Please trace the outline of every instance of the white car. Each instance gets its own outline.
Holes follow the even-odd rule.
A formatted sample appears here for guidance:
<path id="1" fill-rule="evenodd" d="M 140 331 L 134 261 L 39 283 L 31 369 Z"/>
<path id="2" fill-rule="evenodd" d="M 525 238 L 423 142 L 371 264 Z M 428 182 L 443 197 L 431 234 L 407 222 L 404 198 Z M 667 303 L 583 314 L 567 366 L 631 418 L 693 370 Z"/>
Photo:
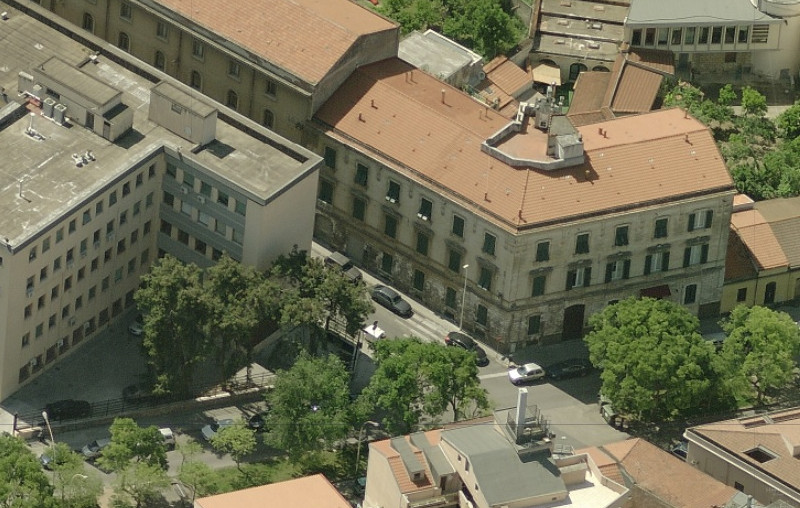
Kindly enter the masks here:
<path id="1" fill-rule="evenodd" d="M 210 442 L 216 435 L 221 429 L 228 427 L 233 426 L 235 423 L 233 419 L 222 419 L 214 422 L 205 426 L 200 430 L 205 440 Z"/>
<path id="2" fill-rule="evenodd" d="M 378 322 L 376 320 L 373 324 L 362 327 L 363 332 L 367 335 L 367 340 L 377 340 L 382 339 L 386 337 L 385 331 L 378 326 Z"/>
<path id="3" fill-rule="evenodd" d="M 508 373 L 509 379 L 513 385 L 518 385 L 528 382 L 540 380 L 545 377 L 545 371 L 542 367 L 535 363 L 528 363 L 520 366 L 511 368 Z"/>
<path id="4" fill-rule="evenodd" d="M 164 443 L 167 449 L 170 450 L 174 449 L 176 444 L 175 437 L 173 431 L 169 428 L 160 428 L 158 429 L 161 434 L 163 438 Z"/>

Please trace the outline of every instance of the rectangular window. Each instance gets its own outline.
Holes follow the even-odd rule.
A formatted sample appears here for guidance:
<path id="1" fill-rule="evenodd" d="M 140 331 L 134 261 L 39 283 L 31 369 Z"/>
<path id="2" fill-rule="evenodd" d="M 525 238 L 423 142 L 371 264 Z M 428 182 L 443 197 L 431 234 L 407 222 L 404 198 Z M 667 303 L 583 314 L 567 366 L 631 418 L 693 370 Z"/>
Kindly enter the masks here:
<path id="1" fill-rule="evenodd" d="M 140 230 L 136 229 L 132 231 L 131 236 L 131 241 L 130 239 L 131 245 L 132 245 L 136 243 L 138 241 L 139 231 Z"/>
<path id="2" fill-rule="evenodd" d="M 138 201 L 134 203 L 133 208 L 133 215 L 135 216 L 139 214 L 141 209 L 141 201 Z"/>
<path id="3" fill-rule="evenodd" d="M 123 269 L 120 267 L 121 268 L 117 268 L 114 273 L 114 280 L 115 282 L 119 282 L 122 278 L 123 273 Z"/>
<path id="4" fill-rule="evenodd" d="M 232 228 L 232 236 L 231 238 L 233 242 L 239 245 L 243 245 L 243 233 L 240 231 L 234 228 L 233 230 Z"/>
<path id="5" fill-rule="evenodd" d="M 654 28 L 647 28 L 645 31 L 645 45 L 648 46 L 653 46 L 655 43 L 655 39 L 656 29 Z"/>
<path id="6" fill-rule="evenodd" d="M 49 251 L 50 247 L 50 237 L 48 237 L 44 239 L 42 245 L 42 253 Z"/>
<path id="7" fill-rule="evenodd" d="M 480 325 L 485 327 L 488 326 L 488 308 L 483 305 L 478 304 L 476 310 L 476 322 Z"/>
<path id="8" fill-rule="evenodd" d="M 174 179 L 176 179 L 177 173 L 177 169 L 175 165 L 169 162 L 166 165 L 166 174 Z"/>
<path id="9" fill-rule="evenodd" d="M 199 59 L 203 59 L 204 55 L 204 43 L 194 38 L 192 45 L 192 56 Z"/>
<path id="10" fill-rule="evenodd" d="M 491 290 L 493 270 L 487 267 L 480 267 L 480 270 L 478 282 L 478 286 L 483 289 L 489 291 Z"/>
<path id="11" fill-rule="evenodd" d="M 531 296 L 533 297 L 540 296 L 544 295 L 545 291 L 546 283 L 546 275 L 540 275 L 533 278 L 532 291 Z"/>
<path id="12" fill-rule="evenodd" d="M 620 226 L 616 227 L 615 233 L 615 237 L 614 246 L 624 246 L 628 245 L 629 241 L 628 234 L 629 228 L 626 224 L 625 226 Z"/>
<path id="13" fill-rule="evenodd" d="M 699 31 L 698 42 L 700 44 L 706 44 L 708 43 L 709 35 L 709 27 L 700 27 Z"/>
<path id="14" fill-rule="evenodd" d="M 686 305 L 694 304 L 696 302 L 697 292 L 697 284 L 690 284 L 685 287 L 684 292 L 684 299 L 683 303 Z"/>
<path id="15" fill-rule="evenodd" d="M 732 44 L 735 42 L 736 28 L 735 26 L 726 26 L 725 29 L 725 39 L 724 37 L 725 44 Z"/>
<path id="16" fill-rule="evenodd" d="M 671 34 L 671 44 L 676 46 L 681 44 L 682 33 L 682 29 L 680 28 L 673 28 Z"/>
<path id="17" fill-rule="evenodd" d="M 81 267 L 78 271 L 77 276 L 77 280 L 80 281 L 84 279 L 85 277 L 85 267 Z"/>
<path id="18" fill-rule="evenodd" d="M 56 231 L 56 244 L 60 243 L 63 239 L 64 234 L 63 229 L 64 228 L 61 228 Z"/>
<path id="19" fill-rule="evenodd" d="M 747 297 L 747 288 L 739 288 L 737 291 L 737 302 L 745 302 Z"/>
<path id="20" fill-rule="evenodd" d="M 88 247 L 88 239 L 83 239 L 80 243 L 80 253 L 81 257 L 83 257 L 87 255 Z"/>
<path id="21" fill-rule="evenodd" d="M 749 27 L 745 26 L 742 26 L 738 28 L 738 42 L 744 44 L 748 43 Z"/>
<path id="22" fill-rule="evenodd" d="M 583 267 L 568 271 L 566 285 L 566 291 L 576 287 L 587 287 L 590 285 L 591 277 L 591 267 Z"/>
<path id="23" fill-rule="evenodd" d="M 234 78 L 239 78 L 240 76 L 240 65 L 237 61 L 231 60 L 229 61 L 228 70 L 228 75 Z"/>
<path id="24" fill-rule="evenodd" d="M 229 196 L 225 193 L 221 191 L 218 190 L 217 195 L 217 203 L 218 203 L 227 208 L 229 203 Z"/>
<path id="25" fill-rule="evenodd" d="M 668 42 L 669 33 L 669 29 L 667 28 L 659 28 L 658 31 L 658 46 L 666 46 Z"/>
<path id="26" fill-rule="evenodd" d="M 127 223 L 127 211 L 122 211 L 119 218 L 120 224 L 121 226 Z"/>
<path id="27" fill-rule="evenodd" d="M 721 26 L 714 26 L 716 27 L 712 27 L 711 43 L 714 44 L 720 44 L 722 40 L 722 31 L 723 31 Z"/>
<path id="28" fill-rule="evenodd" d="M 585 254 L 589 253 L 589 233 L 583 233 L 576 236 L 576 241 L 575 254 Z"/>
<path id="29" fill-rule="evenodd" d="M 630 266 L 630 259 L 620 260 L 607 263 L 606 267 L 605 282 L 608 282 L 625 279 L 629 278 Z"/>
<path id="30" fill-rule="evenodd" d="M 122 191 L 122 195 L 125 196 L 129 195 L 130 193 L 130 184 L 129 182 L 125 182 L 123 185 Z"/>
<path id="31" fill-rule="evenodd" d="M 660 218 L 655 221 L 654 232 L 654 238 L 666 238 L 668 235 L 668 218 Z"/>
<path id="32" fill-rule="evenodd" d="M 385 222 L 384 233 L 388 236 L 392 238 L 396 238 L 397 230 L 397 219 L 393 216 L 387 214 L 385 217 Z"/>
<path id="33" fill-rule="evenodd" d="M 354 180 L 356 184 L 366 187 L 368 180 L 368 167 L 360 163 L 358 163 L 356 167 L 355 179 Z"/>
<path id="34" fill-rule="evenodd" d="M 218 261 L 221 259 L 222 255 L 223 254 L 221 250 L 214 248 L 212 248 L 212 260 L 214 261 Z"/>
<path id="35" fill-rule="evenodd" d="M 356 197 L 353 198 L 352 216 L 356 219 L 362 221 L 366 220 L 365 219 L 366 203 L 363 199 Z"/>
<path id="36" fill-rule="evenodd" d="M 74 219 L 69 222 L 68 229 L 69 234 L 73 234 L 76 230 L 76 220 Z"/>
<path id="37" fill-rule="evenodd" d="M 269 79 L 267 79 L 265 85 L 265 93 L 270 96 L 275 97 L 277 92 L 277 83 Z"/>
<path id="38" fill-rule="evenodd" d="M 691 232 L 695 230 L 704 229 L 710 228 L 712 224 L 713 214 L 713 210 L 703 210 L 692 213 L 689 217 L 688 222 L 688 231 Z"/>
<path id="39" fill-rule="evenodd" d="M 668 250 L 661 252 L 657 252 L 647 255 L 645 259 L 645 265 L 644 274 L 647 275 L 652 272 L 661 272 L 669 270 L 669 258 L 670 254 Z"/>
<path id="40" fill-rule="evenodd" d="M 326 146 L 324 150 L 324 161 L 326 166 L 332 169 L 336 169 L 337 152 L 334 148 Z"/>
<path id="41" fill-rule="evenodd" d="M 168 29 L 168 25 L 164 22 L 159 21 L 158 23 L 157 21 L 156 35 L 158 38 L 166 40 L 168 37 L 169 30 Z"/>
<path id="42" fill-rule="evenodd" d="M 205 226 L 209 226 L 211 220 L 211 216 L 203 211 L 199 211 L 197 221 Z"/>
<path id="43" fill-rule="evenodd" d="M 386 200 L 392 203 L 398 203 L 400 196 L 400 184 L 394 181 L 390 180 L 388 186 L 386 197 Z"/>
<path id="44" fill-rule="evenodd" d="M 227 232 L 227 227 L 225 223 L 218 219 L 215 222 L 215 232 L 223 236 L 223 237 L 226 236 Z"/>
<path id="45" fill-rule="evenodd" d="M 423 291 L 424 289 L 425 275 L 422 271 L 418 270 L 414 270 L 413 280 L 412 284 L 414 289 L 419 291 Z"/>
<path id="46" fill-rule="evenodd" d="M 123 239 L 118 242 L 117 249 L 117 255 L 122 254 L 126 249 L 126 241 L 127 240 Z"/>
<path id="47" fill-rule="evenodd" d="M 151 221 L 146 221 L 143 227 L 143 236 L 145 236 L 149 234 L 151 230 Z"/>
<path id="48" fill-rule="evenodd" d="M 178 241 L 184 244 L 184 245 L 188 245 L 189 241 L 189 234 L 181 229 L 178 229 L 178 232 L 177 237 Z"/>
<path id="49" fill-rule="evenodd" d="M 96 293 L 97 289 L 96 286 L 92 286 L 88 291 L 88 299 L 93 299 L 96 297 Z"/>
<path id="50" fill-rule="evenodd" d="M 61 258 L 60 256 L 56 258 L 55 258 L 53 262 L 53 271 L 55 272 L 61 269 Z"/>
<path id="51" fill-rule="evenodd" d="M 68 266 L 72 264 L 74 260 L 74 248 L 72 248 L 67 250 L 66 257 L 66 262 Z"/>
<path id="52" fill-rule="evenodd" d="M 393 266 L 393 257 L 390 253 L 383 252 L 381 262 L 381 272 L 391 275 Z"/>
<path id="53" fill-rule="evenodd" d="M 37 309 L 41 309 L 45 307 L 46 303 L 46 297 L 47 296 L 43 295 L 39 297 L 37 304 Z"/>
<path id="54" fill-rule="evenodd" d="M 37 325 L 35 331 L 35 337 L 38 338 L 42 336 L 43 334 L 43 323 L 41 323 Z"/>
<path id="55" fill-rule="evenodd" d="M 528 321 L 527 331 L 527 335 L 531 336 L 532 335 L 536 335 L 540 333 L 541 323 L 541 315 L 535 315 L 533 316 L 529 316 Z"/>
<path id="56" fill-rule="evenodd" d="M 482 252 L 486 253 L 486 254 L 494 256 L 496 248 L 496 237 L 490 233 L 486 232 L 484 236 L 484 244 L 483 242 Z"/>
<path id="57" fill-rule="evenodd" d="M 201 181 L 200 186 L 200 194 L 208 198 L 212 197 L 211 196 L 212 188 L 210 184 L 204 181 Z"/>
<path id="58" fill-rule="evenodd" d="M 422 232 L 418 231 L 417 234 L 417 238 L 416 251 L 420 254 L 427 256 L 429 248 L 429 239 L 428 235 Z"/>
<path id="59" fill-rule="evenodd" d="M 318 200 L 330 204 L 332 204 L 334 188 L 333 183 L 326 179 L 319 179 Z"/>
<path id="60" fill-rule="evenodd" d="M 207 244 L 199 239 L 195 239 L 195 251 L 200 253 L 205 256 L 207 249 Z"/>
<path id="61" fill-rule="evenodd" d="M 634 46 L 640 46 L 642 42 L 642 30 L 640 29 L 636 29 L 632 31 L 631 45 Z"/>
<path id="62" fill-rule="evenodd" d="M 90 267 L 90 271 L 93 272 L 99 269 L 99 258 L 95 257 L 91 262 Z"/>
<path id="63" fill-rule="evenodd" d="M 145 249 L 141 254 L 140 259 L 140 265 L 145 265 L 149 260 L 149 249 Z M 218 260 L 219 258 L 215 259 Z"/>
<path id="64" fill-rule="evenodd" d="M 117 201 L 117 195 L 116 191 L 112 191 L 109 195 L 109 206 L 113 206 Z"/>
<path id="65" fill-rule="evenodd" d="M 430 221 L 432 216 L 432 203 L 429 199 L 421 198 L 419 210 L 417 216 L 421 219 L 425 221 Z"/>
<path id="66" fill-rule="evenodd" d="M 536 256 L 535 261 L 540 262 L 549 261 L 550 257 L 549 250 L 550 245 L 549 241 L 545 241 L 537 243 L 536 248 Z"/>
<path id="67" fill-rule="evenodd" d="M 39 276 L 40 283 L 46 280 L 48 276 L 48 267 L 46 266 L 42 268 L 41 267 L 40 274 L 40 278 Z"/>
<path id="68" fill-rule="evenodd" d="M 34 247 L 30 249 L 29 254 L 29 263 L 37 258 L 37 249 L 38 248 Z"/>
<path id="69" fill-rule="evenodd" d="M 57 299 L 60 291 L 60 287 L 58 286 L 56 286 L 52 288 L 51 293 L 51 301 Z"/>
<path id="70" fill-rule="evenodd" d="M 751 43 L 768 43 L 769 25 L 763 24 L 758 25 L 754 25 L 752 28 Z"/>
<path id="71" fill-rule="evenodd" d="M 457 293 L 455 289 L 448 287 L 447 286 L 445 296 L 445 306 L 452 309 L 455 309 L 457 305 Z"/>
<path id="72" fill-rule="evenodd" d="M 112 249 L 110 248 L 104 252 L 104 263 L 109 263 L 112 259 Z"/>
<path id="73" fill-rule="evenodd" d="M 72 276 L 68 276 L 70 277 L 65 278 L 64 283 L 64 290 L 70 290 L 72 286 L 72 282 L 73 282 Z"/>
<path id="74" fill-rule="evenodd" d="M 460 252 L 450 249 L 448 256 L 448 268 L 455 273 L 460 273 L 462 265 L 461 259 L 462 261 L 462 256 Z"/>
<path id="75" fill-rule="evenodd" d="M 172 225 L 168 222 L 162 219 L 161 222 L 160 229 L 161 233 L 165 234 L 167 236 L 171 236 L 172 229 Z"/>
<path id="76" fill-rule="evenodd" d="M 90 222 L 91 220 L 91 213 L 88 209 L 83 212 L 83 216 L 82 223 L 84 225 Z"/>
<path id="77" fill-rule="evenodd" d="M 242 200 L 237 199 L 235 202 L 234 211 L 238 214 L 242 216 L 246 216 L 246 202 Z"/>
<path id="78" fill-rule="evenodd" d="M 694 27 L 687 27 L 685 30 L 684 40 L 684 44 L 689 45 L 694 45 L 695 41 L 695 36 L 696 28 Z"/>
<path id="79" fill-rule="evenodd" d="M 184 170 L 183 175 L 183 184 L 187 187 L 192 190 L 194 189 L 195 179 L 194 175 Z"/>
<path id="80" fill-rule="evenodd" d="M 122 2 L 120 6 L 120 17 L 127 20 L 130 20 L 132 15 L 132 8 L 130 4 L 126 2 Z"/>
<path id="81" fill-rule="evenodd" d="M 146 195 L 145 205 L 147 209 L 153 205 L 153 192 L 151 192 Z"/>
<path id="82" fill-rule="evenodd" d="M 114 220 L 112 220 L 107 223 L 106 232 L 107 236 L 114 232 Z"/>
<path id="83" fill-rule="evenodd" d="M 78 296 L 75 301 L 75 309 L 76 311 L 82 308 L 82 302 L 83 298 L 82 296 Z"/>
<path id="84" fill-rule="evenodd" d="M 709 245 L 707 244 L 702 244 L 700 245 L 694 245 L 686 248 L 684 254 L 684 262 L 683 266 L 686 267 L 706 263 L 708 259 Z"/>
<path id="85" fill-rule="evenodd" d="M 457 215 L 453 215 L 452 230 L 452 234 L 461 238 L 465 237 L 464 236 L 464 232 L 465 222 L 463 218 Z"/>

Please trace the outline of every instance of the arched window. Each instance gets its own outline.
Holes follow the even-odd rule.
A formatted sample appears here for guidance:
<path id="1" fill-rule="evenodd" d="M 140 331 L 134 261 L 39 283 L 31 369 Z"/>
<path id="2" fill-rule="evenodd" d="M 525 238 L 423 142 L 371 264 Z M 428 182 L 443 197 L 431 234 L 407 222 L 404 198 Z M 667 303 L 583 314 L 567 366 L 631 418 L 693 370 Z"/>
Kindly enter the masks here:
<path id="1" fill-rule="evenodd" d="M 94 32 L 94 19 L 92 15 L 88 13 L 84 13 L 83 15 L 83 19 L 82 28 L 92 33 Z"/>
<path id="2" fill-rule="evenodd" d="M 575 81 L 580 73 L 588 70 L 587 66 L 581 63 L 575 63 L 570 66 L 569 76 L 568 81 Z"/>
<path id="3" fill-rule="evenodd" d="M 600 65 L 593 67 L 592 71 L 606 72 L 610 72 L 610 70 L 604 66 Z"/>
<path id="4" fill-rule="evenodd" d="M 158 69 L 162 71 L 165 71 L 165 55 L 160 51 L 156 51 L 155 54 L 154 62 L 154 66 Z"/>
<path id="5" fill-rule="evenodd" d="M 190 77 L 190 86 L 198 90 L 202 90 L 202 78 L 201 74 L 197 71 L 192 71 Z"/>
<path id="6" fill-rule="evenodd" d="M 541 59 L 540 61 L 539 59 L 539 64 L 544 64 L 556 67 L 558 67 L 558 66 L 553 60 L 549 59 Z"/>
<path id="7" fill-rule="evenodd" d="M 130 52 L 130 39 L 127 33 L 120 31 L 118 39 L 118 47 L 126 52 Z"/>
<path id="8" fill-rule="evenodd" d="M 264 110 L 263 119 L 263 125 L 269 128 L 273 128 L 274 122 L 274 114 L 271 110 L 267 109 Z"/>
<path id="9" fill-rule="evenodd" d="M 228 90 L 226 98 L 226 105 L 230 108 L 236 110 L 238 107 L 238 94 L 232 90 Z"/>

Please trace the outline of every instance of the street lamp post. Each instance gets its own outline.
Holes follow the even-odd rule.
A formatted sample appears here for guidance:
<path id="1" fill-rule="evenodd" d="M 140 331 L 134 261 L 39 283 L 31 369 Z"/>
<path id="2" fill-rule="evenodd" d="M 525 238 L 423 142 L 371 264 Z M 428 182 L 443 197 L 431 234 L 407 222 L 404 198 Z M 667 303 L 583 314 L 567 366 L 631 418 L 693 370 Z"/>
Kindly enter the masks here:
<path id="1" fill-rule="evenodd" d="M 50 423 L 49 418 L 47 411 L 42 411 L 42 416 L 46 424 L 49 434 L 50 438 L 51 458 L 54 466 L 55 464 L 56 458 L 55 443 L 52 430 Z M 53 479 L 55 484 L 55 468 L 53 468 Z"/>
<path id="2" fill-rule="evenodd" d="M 468 272 L 469 264 L 465 264 L 462 268 L 464 269 L 464 288 L 462 294 L 462 302 L 460 316 L 459 325 L 459 329 L 462 330 L 463 328 L 463 322 L 466 299 L 467 284 L 468 278 Z"/>
<path id="3" fill-rule="evenodd" d="M 364 432 L 367 425 L 369 425 L 376 428 L 380 427 L 380 423 L 373 421 L 366 421 L 361 427 L 359 431 L 358 439 L 357 444 L 357 453 L 355 465 L 355 472 L 358 473 L 362 436 Z"/>

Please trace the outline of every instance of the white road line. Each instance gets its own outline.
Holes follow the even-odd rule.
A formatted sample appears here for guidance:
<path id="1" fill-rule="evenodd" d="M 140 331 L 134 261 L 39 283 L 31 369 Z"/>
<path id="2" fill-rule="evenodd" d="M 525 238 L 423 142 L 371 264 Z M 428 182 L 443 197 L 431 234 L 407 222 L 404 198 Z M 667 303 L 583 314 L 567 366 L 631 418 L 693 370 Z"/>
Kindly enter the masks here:
<path id="1" fill-rule="evenodd" d="M 496 373 L 480 375 L 477 377 L 481 380 L 497 378 L 502 377 L 507 377 L 509 373 L 505 372 L 498 372 L 500 373 Z"/>

